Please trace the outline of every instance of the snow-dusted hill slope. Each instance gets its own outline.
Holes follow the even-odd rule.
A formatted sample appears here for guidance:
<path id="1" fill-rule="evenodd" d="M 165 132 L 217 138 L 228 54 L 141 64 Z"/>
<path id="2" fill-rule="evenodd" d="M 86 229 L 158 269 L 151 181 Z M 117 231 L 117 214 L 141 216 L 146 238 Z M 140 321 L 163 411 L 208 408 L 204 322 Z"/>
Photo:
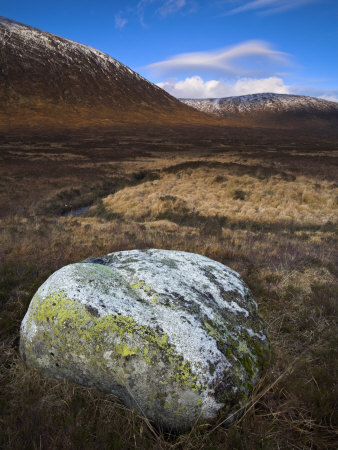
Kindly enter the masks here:
<path id="1" fill-rule="evenodd" d="M 338 111 L 338 103 L 312 97 L 286 94 L 262 93 L 261 94 L 243 95 L 243 96 L 209 99 L 181 99 L 182 102 L 199 110 L 220 116 L 231 114 L 250 114 L 258 112 L 299 112 L 303 111 L 312 112 L 334 112 Z"/>
<path id="2" fill-rule="evenodd" d="M 251 122 L 266 122 L 270 120 L 275 121 L 280 119 L 284 122 L 289 119 L 292 120 L 312 120 L 317 118 L 322 120 L 337 121 L 338 127 L 338 103 L 311 97 L 285 94 L 263 93 L 261 94 L 256 94 L 213 99 L 181 99 L 182 102 L 196 109 L 222 118 L 233 119 L 241 119 Z"/>
<path id="3" fill-rule="evenodd" d="M 38 121 L 44 117 L 50 121 L 55 117 L 62 122 L 63 116 L 69 114 L 80 119 L 93 120 L 97 117 L 126 121 L 131 117 L 140 121 L 149 119 L 149 114 L 155 117 L 159 114 L 179 120 L 181 115 L 191 115 L 190 109 L 161 89 L 148 81 L 117 60 L 100 51 L 82 44 L 0 17 L 0 102 L 2 106 L 2 120 L 6 111 L 12 122 L 25 120 L 40 115 Z"/>

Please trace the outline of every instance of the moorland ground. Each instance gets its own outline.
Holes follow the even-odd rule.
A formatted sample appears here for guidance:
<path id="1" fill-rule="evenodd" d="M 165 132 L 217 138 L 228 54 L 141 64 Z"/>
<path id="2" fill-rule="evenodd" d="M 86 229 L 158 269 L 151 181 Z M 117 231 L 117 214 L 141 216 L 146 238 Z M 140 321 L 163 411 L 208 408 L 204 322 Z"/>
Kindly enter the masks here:
<path id="1" fill-rule="evenodd" d="M 335 137 L 258 129 L 207 127 L 181 127 L 146 129 L 137 126 L 106 131 L 82 132 L 50 135 L 46 133 L 1 135 L 0 140 L 0 346 L 1 377 L 0 404 L 0 447 L 14 449 L 89 449 L 116 448 L 247 449 L 302 448 L 322 449 L 335 448 L 337 436 L 337 282 L 337 167 L 338 145 Z M 268 367 L 243 414 L 229 429 L 220 420 L 208 425 L 196 425 L 192 431 L 180 436 L 164 434 L 135 412 L 127 409 L 112 396 L 67 382 L 45 379 L 36 370 L 28 369 L 20 359 L 18 351 L 20 324 L 35 291 L 50 274 L 64 265 L 90 257 L 132 248 L 155 248 L 176 249 L 199 253 L 228 265 L 239 272 L 253 291 L 267 325 L 273 350 Z M 75 213 L 82 207 L 89 207 L 80 216 Z"/>

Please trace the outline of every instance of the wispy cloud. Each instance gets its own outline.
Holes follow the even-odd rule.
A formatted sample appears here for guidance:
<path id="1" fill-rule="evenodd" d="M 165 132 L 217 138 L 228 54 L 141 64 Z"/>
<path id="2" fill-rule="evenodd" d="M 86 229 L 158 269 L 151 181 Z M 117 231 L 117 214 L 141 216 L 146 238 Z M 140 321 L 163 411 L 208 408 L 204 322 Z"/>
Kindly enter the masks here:
<path id="1" fill-rule="evenodd" d="M 283 79 L 278 77 L 271 77 L 259 79 L 247 78 L 240 79 L 233 83 L 228 83 L 221 80 L 211 80 L 205 81 L 199 76 L 193 76 L 180 81 L 174 80 L 169 80 L 164 82 L 158 83 L 158 86 L 164 89 L 172 95 L 178 98 L 217 98 L 267 92 L 286 94 L 290 93 L 291 86 L 286 85 Z"/>
<path id="2" fill-rule="evenodd" d="M 167 0 L 162 4 L 160 8 L 158 8 L 158 13 L 163 16 L 167 16 L 167 15 L 175 13 L 183 8 L 187 4 L 186 0 Z"/>
<path id="3" fill-rule="evenodd" d="M 307 4 L 320 1 L 318 0 L 256 0 L 252 1 L 241 1 L 240 5 L 236 7 L 231 9 L 224 14 L 228 15 L 232 15 L 251 11 L 255 11 L 261 14 L 270 14 L 277 13 L 296 8 L 300 7 Z M 226 2 L 229 3 L 229 1 Z"/>
<path id="4" fill-rule="evenodd" d="M 226 49 L 214 51 L 187 53 L 176 55 L 166 60 L 153 63 L 146 67 L 156 73 L 161 75 L 171 73 L 188 71 L 211 70 L 228 74 L 240 76 L 253 76 L 258 73 L 262 72 L 261 63 L 257 69 L 257 61 L 261 62 L 277 64 L 278 66 L 290 64 L 290 58 L 288 54 L 275 50 L 267 43 L 263 41 L 257 41 L 255 40 L 242 43 Z"/>
<path id="5" fill-rule="evenodd" d="M 137 6 L 133 9 L 130 8 L 126 9 L 126 13 L 137 15 L 142 26 L 147 27 L 146 20 L 145 21 L 146 15 L 153 14 L 163 17 L 166 17 L 173 14 L 185 9 L 190 6 L 191 0 L 139 0 L 136 5 Z"/>
<path id="6" fill-rule="evenodd" d="M 128 20 L 127 19 L 122 17 L 122 13 L 119 13 L 115 15 L 115 27 L 119 29 L 123 29 L 128 22 Z"/>
<path id="7" fill-rule="evenodd" d="M 297 86 L 293 86 L 293 93 L 300 95 L 306 95 L 325 99 L 330 101 L 337 102 L 338 102 L 338 89 L 321 88 L 319 87 L 313 86 L 299 85 Z"/>
<path id="8" fill-rule="evenodd" d="M 158 0 L 141 0 L 137 3 L 135 11 L 139 18 L 139 20 L 142 26 L 146 26 L 144 21 L 145 13 L 146 8 L 151 4 L 157 1 Z"/>

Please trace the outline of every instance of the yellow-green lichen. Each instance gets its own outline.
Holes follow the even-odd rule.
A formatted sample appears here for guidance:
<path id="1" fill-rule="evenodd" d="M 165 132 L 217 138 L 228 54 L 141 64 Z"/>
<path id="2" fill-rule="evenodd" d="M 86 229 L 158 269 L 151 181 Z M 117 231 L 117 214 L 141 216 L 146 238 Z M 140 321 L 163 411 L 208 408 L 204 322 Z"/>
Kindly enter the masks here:
<path id="1" fill-rule="evenodd" d="M 198 389 L 202 387 L 196 383 L 197 378 L 192 371 L 190 362 L 184 361 L 183 357 L 177 354 L 175 347 L 170 344 L 166 333 L 160 331 L 158 332 L 146 326 L 137 324 L 131 316 L 124 316 L 116 314 L 108 314 L 101 317 L 91 314 L 87 308 L 76 301 L 69 299 L 63 291 L 52 293 L 43 300 L 36 298 L 34 302 L 34 307 L 30 318 L 30 322 L 34 321 L 39 328 L 38 339 L 43 340 L 46 345 L 54 348 L 57 344 L 60 350 L 67 346 L 71 348 L 74 355 L 87 358 L 96 366 L 104 366 L 105 362 L 104 354 L 109 350 L 111 354 L 111 359 L 129 358 L 137 355 L 149 364 L 155 363 L 159 356 L 169 362 L 171 369 L 168 381 L 177 383 L 183 386 Z"/>
<path id="2" fill-rule="evenodd" d="M 131 356 L 136 355 L 139 353 L 139 349 L 137 348 L 130 348 L 125 344 L 123 343 L 116 346 L 117 353 L 124 357 L 128 357 Z"/>
<path id="3" fill-rule="evenodd" d="M 239 352 L 245 353 L 249 353 L 249 350 L 245 342 L 244 341 L 240 341 L 237 348 Z"/>
<path id="4" fill-rule="evenodd" d="M 218 331 L 216 327 L 212 325 L 208 322 L 204 322 L 204 326 L 207 328 L 208 332 L 208 334 L 219 342 L 224 342 L 223 336 L 221 335 L 220 331 Z"/>
<path id="5" fill-rule="evenodd" d="M 131 286 L 132 288 L 137 289 L 141 289 L 139 288 L 144 287 L 145 283 L 143 280 L 140 280 L 136 282 L 137 283 L 131 284 Z"/>
<path id="6" fill-rule="evenodd" d="M 151 295 L 150 301 L 154 303 L 158 303 L 157 300 L 158 300 L 158 296 L 151 286 L 147 286 L 144 281 L 145 280 L 138 280 L 137 282 L 133 283 L 130 284 L 130 285 L 133 289 L 140 290 L 141 290 L 146 293 L 149 298 Z"/>

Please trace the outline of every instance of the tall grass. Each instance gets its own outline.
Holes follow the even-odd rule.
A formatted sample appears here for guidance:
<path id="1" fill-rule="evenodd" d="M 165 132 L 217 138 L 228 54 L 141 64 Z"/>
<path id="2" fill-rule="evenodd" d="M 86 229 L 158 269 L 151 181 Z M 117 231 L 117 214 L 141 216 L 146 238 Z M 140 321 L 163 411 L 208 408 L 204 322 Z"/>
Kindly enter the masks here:
<path id="1" fill-rule="evenodd" d="M 279 169 L 267 174 L 248 173 L 245 163 L 242 175 L 231 172 L 231 167 L 206 164 L 187 164 L 185 159 L 176 158 L 179 168 L 167 170 L 160 160 L 156 169 L 158 176 L 151 180 L 141 176 L 129 186 L 125 185 L 116 192 L 96 202 L 87 217 L 59 217 L 50 213 L 37 216 L 14 215 L 1 219 L 0 254 L 0 334 L 1 385 L 0 398 L 0 447 L 11 449 L 150 449 L 282 449 L 323 449 L 336 448 L 337 412 L 337 333 L 336 235 L 334 225 L 334 211 L 336 188 L 330 180 L 319 180 L 303 175 L 289 178 L 279 175 Z M 189 432 L 179 436 L 156 429 L 137 413 L 126 408 L 115 398 L 95 389 L 43 378 L 37 371 L 25 367 L 18 354 L 19 326 L 35 290 L 51 273 L 64 265 L 90 257 L 133 248 L 157 248 L 176 249 L 199 253 L 226 264 L 240 272 L 258 300 L 260 313 L 267 323 L 273 350 L 272 360 L 243 414 L 231 427 L 225 426 L 221 417 L 212 423 L 196 426 Z M 143 159 L 143 167 L 153 170 L 153 162 Z"/>
<path id="2" fill-rule="evenodd" d="M 230 169 L 226 170 L 221 167 L 217 169 L 206 167 L 189 168 L 175 173 L 164 173 L 160 179 L 123 189 L 114 194 L 109 195 L 103 202 L 106 209 L 116 213 L 123 214 L 127 219 L 150 220 L 172 215 L 183 215 L 195 213 L 204 216 L 220 216 L 227 217 L 234 221 L 248 221 L 264 223 L 279 222 L 288 223 L 321 225 L 334 220 L 336 213 L 338 190 L 334 183 L 323 181 L 319 189 L 315 179 L 300 177 L 291 181 L 282 179 L 278 174 L 267 178 L 260 178 L 248 175 L 234 175 Z"/>

